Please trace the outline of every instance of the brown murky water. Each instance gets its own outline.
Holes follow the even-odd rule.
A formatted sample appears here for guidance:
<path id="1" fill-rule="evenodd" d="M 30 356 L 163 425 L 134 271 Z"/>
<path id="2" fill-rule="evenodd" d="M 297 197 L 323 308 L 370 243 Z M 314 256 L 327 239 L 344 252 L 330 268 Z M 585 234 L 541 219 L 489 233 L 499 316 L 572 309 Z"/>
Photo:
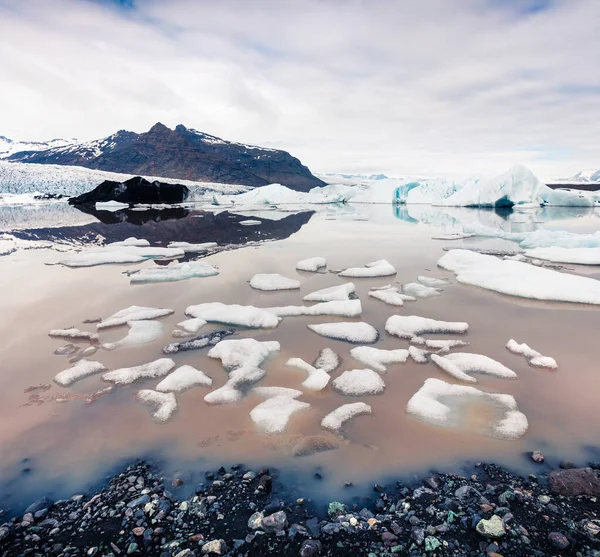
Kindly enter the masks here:
<path id="1" fill-rule="evenodd" d="M 444 247 L 458 243 L 431 240 L 439 228 L 395 219 L 390 208 L 369 208 L 369 220 L 337 219 L 319 214 L 289 239 L 217 254 L 207 260 L 220 268 L 220 276 L 173 283 L 131 286 L 123 271 L 136 266 L 107 266 L 76 270 L 43 264 L 58 261 L 62 255 L 48 250 L 22 251 L 0 259 L 0 290 L 3 294 L 0 323 L 0 467 L 6 477 L 28 458 L 49 477 L 65 474 L 76 485 L 121 459 L 158 450 L 174 461 L 267 463 L 307 469 L 320 465 L 336 471 L 337 481 L 359 481 L 382 474 L 403 473 L 424 468 L 445 468 L 466 460 L 492 460 L 519 467 L 523 452 L 539 448 L 560 458 L 582 459 L 588 456 L 587 447 L 598 447 L 598 366 L 595 353 L 599 309 L 571 304 L 553 304 L 516 299 L 456 283 L 452 274 L 435 267 Z M 202 399 L 209 390 L 199 387 L 178 395 L 179 411 L 166 425 L 153 423 L 148 408 L 133 399 L 137 388 L 152 388 L 158 381 L 147 381 L 119 389 L 87 406 L 82 399 L 28 405 L 28 386 L 51 382 L 52 387 L 39 395 L 43 399 L 66 393 L 92 393 L 106 386 L 98 376 L 86 378 L 66 390 L 52 383 L 55 374 L 70 366 L 66 357 L 52 354 L 63 342 L 47 337 L 48 330 L 72 326 L 94 331 L 94 325 L 82 325 L 83 320 L 108 315 L 131 305 L 172 308 L 176 314 L 161 320 L 166 328 L 163 337 L 151 344 L 97 353 L 94 357 L 111 369 L 144 363 L 161 357 L 160 348 L 170 341 L 174 325 L 184 318 L 184 309 L 191 304 L 218 301 L 263 307 L 302 303 L 302 296 L 314 290 L 344 282 L 332 273 L 312 274 L 295 272 L 296 261 L 316 255 L 326 257 L 331 270 L 385 258 L 399 270 L 396 277 L 354 280 L 363 308 L 362 319 L 382 332 L 377 348 L 404 348 L 408 343 L 384 333 L 385 320 L 395 313 L 469 322 L 468 347 L 462 350 L 491 356 L 516 371 L 519 379 L 507 381 L 477 375 L 479 389 L 512 394 L 529 420 L 529 432 L 519 441 L 502 441 L 475 433 L 495 415 L 488 407 L 471 407 L 462 415 L 461 430 L 437 428 L 405 414 L 406 403 L 430 376 L 453 382 L 433 364 L 421 365 L 411 362 L 390 366 L 384 377 L 387 389 L 383 395 L 360 398 L 373 406 L 373 414 L 350 421 L 337 450 L 299 458 L 293 452 L 303 437 L 325 434 L 318 424 L 325 414 L 344 403 L 356 401 L 328 389 L 301 397 L 312 407 L 293 416 L 285 434 L 270 436 L 257 433 L 248 412 L 262 400 L 252 396 L 235 405 L 208 406 Z M 323 347 L 333 348 L 344 361 L 333 377 L 346 370 L 365 366 L 349 357 L 350 344 L 323 338 L 308 330 L 306 324 L 340 320 L 328 317 L 286 317 L 275 330 L 239 331 L 234 338 L 247 337 L 280 341 L 283 350 L 266 364 L 267 375 L 260 385 L 299 387 L 306 374 L 283 366 L 289 357 L 300 357 L 311 363 Z M 411 282 L 420 274 L 453 279 L 440 297 L 421 300 L 398 309 L 368 297 L 371 286 Z M 246 282 L 257 272 L 277 272 L 302 281 L 301 290 L 266 294 L 252 289 Z M 559 372 L 538 371 L 503 347 L 510 337 L 527 344 L 558 361 Z M 228 379 L 218 360 L 209 359 L 204 350 L 173 355 L 177 365 L 190 364 L 210 374 L 217 388 Z M 101 333 L 101 342 L 119 339 L 127 333 L 125 327 Z M 587 268 L 580 271 L 600 279 L 597 270 Z M 484 245 L 480 238 L 464 241 Z"/>

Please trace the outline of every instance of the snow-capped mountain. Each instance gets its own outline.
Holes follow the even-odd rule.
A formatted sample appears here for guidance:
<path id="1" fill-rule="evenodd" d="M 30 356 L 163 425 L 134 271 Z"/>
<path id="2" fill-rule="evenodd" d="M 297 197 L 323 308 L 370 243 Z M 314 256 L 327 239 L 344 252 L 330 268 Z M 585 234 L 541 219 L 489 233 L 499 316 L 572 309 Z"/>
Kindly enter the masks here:
<path id="1" fill-rule="evenodd" d="M 13 154 L 25 151 L 34 152 L 63 147 L 69 145 L 78 143 L 77 139 L 73 138 L 67 139 L 58 138 L 43 142 L 37 141 L 17 141 L 4 136 L 0 136 L 0 159 L 7 158 Z"/>
<path id="2" fill-rule="evenodd" d="M 590 170 L 583 170 L 572 176 L 573 177 L 557 180 L 557 182 L 564 183 L 580 184 L 593 183 L 600 183 L 600 169 L 594 169 Z"/>

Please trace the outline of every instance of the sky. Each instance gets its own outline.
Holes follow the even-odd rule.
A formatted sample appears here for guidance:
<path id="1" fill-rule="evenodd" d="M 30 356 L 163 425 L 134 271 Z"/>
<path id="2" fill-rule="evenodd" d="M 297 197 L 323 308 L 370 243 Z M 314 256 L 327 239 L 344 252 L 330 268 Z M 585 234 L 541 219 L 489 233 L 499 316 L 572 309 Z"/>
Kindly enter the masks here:
<path id="1" fill-rule="evenodd" d="M 594 0 L 43 0 L 0 0 L 0 134 L 19 140 L 45 140 L 57 137 L 101 138 L 121 129 L 143 132 L 159 121 L 172 128 L 179 123 L 226 139 L 288 150 L 315 172 L 384 173 L 395 176 L 499 174 L 518 162 L 531 168 L 542 180 L 569 176 L 584 168 L 600 168 L 600 32 L 600 2 Z"/>

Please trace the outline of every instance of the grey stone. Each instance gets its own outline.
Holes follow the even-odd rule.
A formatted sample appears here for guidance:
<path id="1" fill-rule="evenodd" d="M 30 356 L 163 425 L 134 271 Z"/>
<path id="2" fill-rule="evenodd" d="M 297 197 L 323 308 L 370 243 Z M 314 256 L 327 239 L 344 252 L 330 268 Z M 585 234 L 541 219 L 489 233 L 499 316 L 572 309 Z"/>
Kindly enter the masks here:
<path id="1" fill-rule="evenodd" d="M 504 523 L 502 519 L 497 515 L 493 515 L 489 520 L 483 519 L 478 522 L 476 526 L 477 532 L 483 536 L 490 538 L 498 538 L 504 536 L 506 532 Z"/>
<path id="2" fill-rule="evenodd" d="M 262 523 L 262 527 L 266 532 L 271 533 L 277 533 L 282 531 L 286 528 L 287 524 L 287 517 L 285 511 L 278 511 L 268 516 L 263 518 Z"/>
<path id="3" fill-rule="evenodd" d="M 600 480 L 594 471 L 590 468 L 573 468 L 575 469 L 555 470 L 549 474 L 549 483 L 552 491 L 561 495 L 570 496 L 587 495 L 596 496 L 600 496 Z"/>
<path id="4" fill-rule="evenodd" d="M 223 539 L 216 540 L 212 540 L 203 545 L 201 550 L 202 554 L 210 554 L 212 553 L 218 555 L 224 555 L 227 551 L 227 545 Z"/>
<path id="5" fill-rule="evenodd" d="M 52 507 L 53 501 L 45 497 L 35 502 L 26 508 L 24 514 L 30 513 L 34 514 L 39 511 L 43 509 L 48 509 Z"/>
<path id="6" fill-rule="evenodd" d="M 255 530 L 262 528 L 262 521 L 264 518 L 264 513 L 262 512 L 254 512 L 256 513 L 252 514 L 248 521 L 248 528 Z"/>

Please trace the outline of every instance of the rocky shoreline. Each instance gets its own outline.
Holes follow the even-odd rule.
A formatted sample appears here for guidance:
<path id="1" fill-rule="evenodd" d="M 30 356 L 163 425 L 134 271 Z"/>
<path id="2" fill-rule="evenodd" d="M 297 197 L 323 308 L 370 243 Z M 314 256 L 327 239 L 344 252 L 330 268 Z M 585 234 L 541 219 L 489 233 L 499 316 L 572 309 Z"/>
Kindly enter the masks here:
<path id="1" fill-rule="evenodd" d="M 530 556 L 565 556 L 600 557 L 600 463 L 591 463 L 583 469 L 566 462 L 546 475 L 522 477 L 493 465 L 478 464 L 469 478 L 453 474 L 433 474 L 425 477 L 420 485 L 374 485 L 370 496 L 353 499 L 349 489 L 348 502 L 334 501 L 323 507 L 297 494 L 288 494 L 276 471 L 265 469 L 255 471 L 239 466 L 207 473 L 205 482 L 195 486 L 195 493 L 187 499 L 177 498 L 177 490 L 189 489 L 180 478 L 165 481 L 149 463 L 137 462 L 112 478 L 105 488 L 90 496 L 76 495 L 65 501 L 38 500 L 27 508 L 23 516 L 14 517 L 0 526 L 0 556 L 103 556 L 138 555 L 168 557 L 191 557 L 203 555 L 259 556 L 272 555 L 309 557 L 363 555 L 367 557 L 402 555 L 497 557 Z"/>

